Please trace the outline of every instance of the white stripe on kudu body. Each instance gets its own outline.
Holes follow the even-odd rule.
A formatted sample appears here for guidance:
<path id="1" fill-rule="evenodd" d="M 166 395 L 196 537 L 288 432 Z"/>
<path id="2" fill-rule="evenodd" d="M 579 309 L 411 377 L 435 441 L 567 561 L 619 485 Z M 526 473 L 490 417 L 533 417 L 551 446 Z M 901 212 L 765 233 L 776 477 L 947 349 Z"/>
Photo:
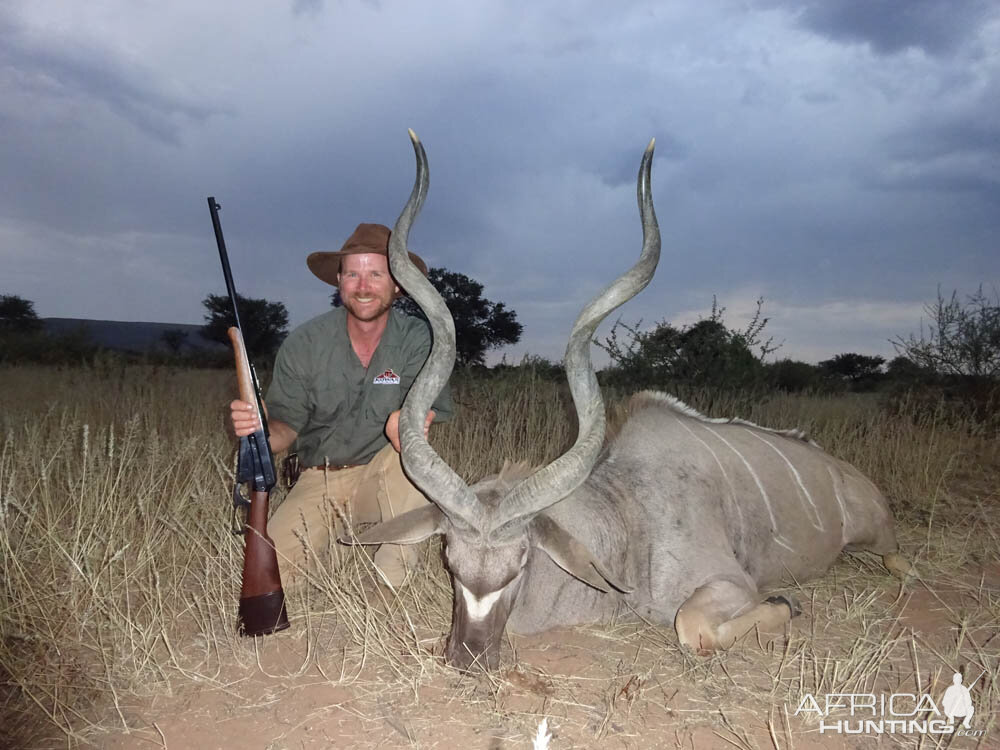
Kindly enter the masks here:
<path id="1" fill-rule="evenodd" d="M 830 476 L 835 499 L 839 508 L 841 517 L 841 535 L 842 543 L 846 543 L 847 517 L 847 513 L 844 502 L 838 487 L 838 480 L 830 466 L 826 466 L 827 470 Z"/>
<path id="2" fill-rule="evenodd" d="M 767 510 L 772 530 L 776 532 L 778 525 L 771 504 L 770 499 L 760 479 L 749 462 L 736 447 L 714 429 L 706 425 L 704 429 L 711 433 L 720 441 L 728 447 L 741 461 L 753 479 Z"/>
<path id="3" fill-rule="evenodd" d="M 505 587 L 481 597 L 476 596 L 466 588 L 456 578 L 455 586 L 460 590 L 470 618 L 474 620 L 482 620 L 489 614 L 506 587 Z"/>
<path id="4" fill-rule="evenodd" d="M 760 435 L 751 430 L 747 429 L 746 431 L 755 438 L 766 444 L 785 462 L 792 474 L 798 486 L 812 510 L 815 520 L 813 523 L 814 528 L 820 531 L 826 531 L 815 503 L 812 497 L 803 482 L 800 474 L 785 454 L 774 444 Z"/>
<path id="5" fill-rule="evenodd" d="M 782 534 L 772 506 L 771 500 L 758 475 L 744 455 L 729 441 L 715 429 L 703 423 L 704 429 L 713 435 L 731 450 L 740 460 L 754 481 L 768 514 L 773 538 L 776 543 L 793 553 L 797 552 L 788 539 Z"/>
<path id="6" fill-rule="evenodd" d="M 714 460 L 729 490 L 731 505 L 736 511 L 740 526 L 740 537 L 743 538 L 746 532 L 742 509 L 738 500 L 733 483 L 718 455 L 712 447 L 689 427 L 680 416 L 675 416 L 678 424 L 695 440 L 699 443 L 707 450 Z"/>

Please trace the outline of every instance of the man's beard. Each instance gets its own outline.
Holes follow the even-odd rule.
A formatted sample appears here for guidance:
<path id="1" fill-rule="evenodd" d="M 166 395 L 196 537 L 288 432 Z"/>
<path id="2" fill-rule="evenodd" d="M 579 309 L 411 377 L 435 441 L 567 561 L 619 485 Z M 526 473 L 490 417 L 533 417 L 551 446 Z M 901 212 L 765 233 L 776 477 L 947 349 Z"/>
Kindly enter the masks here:
<path id="1" fill-rule="evenodd" d="M 373 295 L 378 300 L 378 304 L 363 306 L 356 303 L 354 297 L 342 298 L 343 305 L 352 316 L 363 322 L 369 322 L 377 319 L 383 315 L 392 307 L 393 301 L 390 295 L 388 299 Z"/>

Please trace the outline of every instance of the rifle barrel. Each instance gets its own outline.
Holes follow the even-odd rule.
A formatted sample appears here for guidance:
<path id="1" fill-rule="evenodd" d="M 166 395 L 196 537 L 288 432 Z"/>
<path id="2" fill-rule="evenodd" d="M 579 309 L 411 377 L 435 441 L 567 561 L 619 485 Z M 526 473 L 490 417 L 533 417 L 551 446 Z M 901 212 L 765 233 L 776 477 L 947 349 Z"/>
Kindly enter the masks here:
<path id="1" fill-rule="evenodd" d="M 223 270 L 226 286 L 232 305 L 235 321 L 235 326 L 241 330 L 237 302 L 237 297 L 230 266 L 221 224 L 218 213 L 222 205 L 218 203 L 213 196 L 207 198 Z"/>
<path id="2" fill-rule="evenodd" d="M 221 206 L 212 195 L 207 198 L 228 294 L 231 302 L 235 323 L 235 327 L 240 333 L 241 344 L 244 348 L 243 356 L 249 364 L 249 352 L 246 352 L 242 337 L 242 330 L 239 316 L 236 292 L 218 211 L 221 210 Z M 246 401 L 256 403 L 258 415 L 261 421 L 265 437 L 269 437 L 269 430 L 261 399 L 259 383 L 253 365 L 248 365 L 250 382 L 252 386 L 253 399 L 247 398 L 245 393 L 241 393 L 241 398 Z M 236 346 L 235 338 L 229 334 L 235 350 Z"/>

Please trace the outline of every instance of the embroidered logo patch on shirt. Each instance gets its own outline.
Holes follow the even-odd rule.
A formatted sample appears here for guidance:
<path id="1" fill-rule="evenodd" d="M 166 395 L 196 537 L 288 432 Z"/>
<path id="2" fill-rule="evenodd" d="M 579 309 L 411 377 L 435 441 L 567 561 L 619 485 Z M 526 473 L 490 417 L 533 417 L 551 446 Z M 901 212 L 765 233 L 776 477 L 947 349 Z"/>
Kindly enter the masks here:
<path id="1" fill-rule="evenodd" d="M 400 377 L 390 369 L 386 369 L 385 371 L 378 375 L 373 380 L 374 384 L 400 384 Z"/>

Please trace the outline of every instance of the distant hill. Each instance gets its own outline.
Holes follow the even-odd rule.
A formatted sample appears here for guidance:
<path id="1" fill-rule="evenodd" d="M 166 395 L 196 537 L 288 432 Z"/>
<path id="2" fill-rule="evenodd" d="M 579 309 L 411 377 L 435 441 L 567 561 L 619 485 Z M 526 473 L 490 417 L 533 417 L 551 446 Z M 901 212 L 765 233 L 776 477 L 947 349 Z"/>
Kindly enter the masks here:
<path id="1" fill-rule="evenodd" d="M 67 318 L 41 318 L 47 334 L 61 336 L 66 335 L 86 337 L 91 343 L 110 350 L 138 353 L 159 352 L 168 353 L 172 351 L 164 338 L 164 333 L 168 331 L 178 331 L 179 353 L 190 353 L 198 351 L 220 352 L 229 350 L 226 345 L 205 338 L 200 334 L 200 325 L 145 322 L 131 322 Z"/>

